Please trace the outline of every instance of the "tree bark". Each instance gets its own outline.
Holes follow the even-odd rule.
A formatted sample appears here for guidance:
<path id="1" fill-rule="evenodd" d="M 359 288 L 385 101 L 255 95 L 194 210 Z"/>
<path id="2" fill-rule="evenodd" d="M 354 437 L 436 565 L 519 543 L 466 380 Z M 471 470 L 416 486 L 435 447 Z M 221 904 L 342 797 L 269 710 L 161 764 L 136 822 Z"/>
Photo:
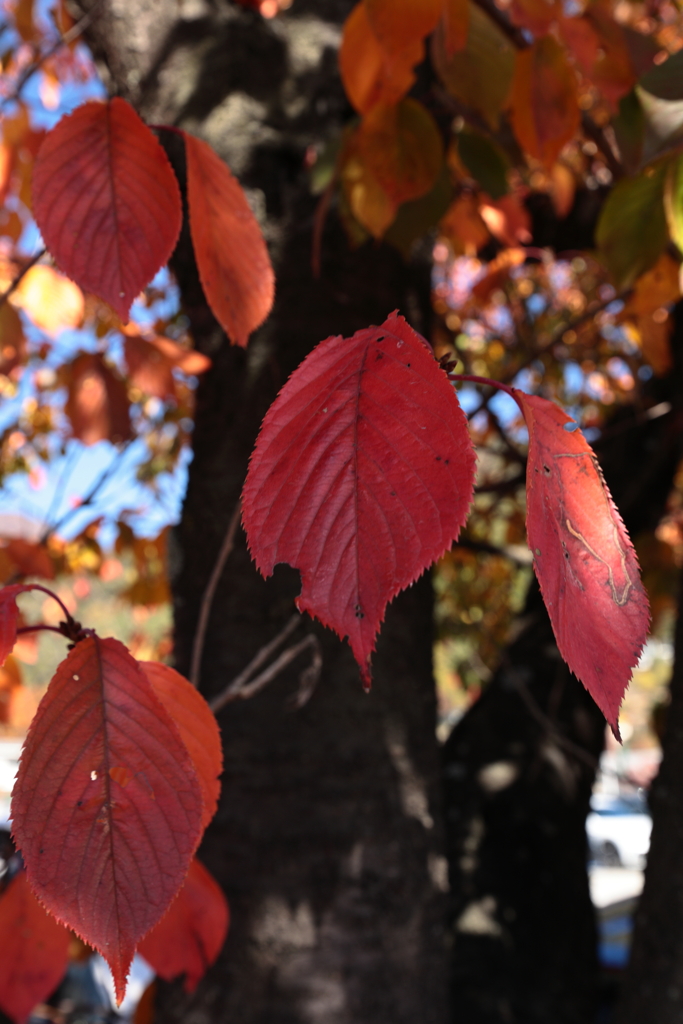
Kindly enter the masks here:
<path id="1" fill-rule="evenodd" d="M 307 705 L 294 711 L 289 698 L 297 695 L 297 673 L 290 670 L 249 702 L 229 705 L 220 715 L 225 759 L 221 804 L 199 853 L 227 893 L 233 921 L 225 950 L 193 997 L 182 996 L 179 986 L 162 987 L 158 1019 L 273 1024 L 441 1024 L 445 1018 L 445 894 L 446 882 L 431 663 L 431 587 L 425 577 L 390 609 L 375 662 L 375 684 L 366 697 L 349 650 L 327 632 L 317 629 L 323 648 L 323 676 Z M 304 158 L 309 147 L 320 146 L 350 115 L 335 66 L 341 24 L 352 0 L 298 0 L 292 10 L 271 22 L 228 2 L 103 0 L 87 36 L 110 90 L 130 99 L 148 122 L 177 125 L 206 138 L 237 173 L 262 223 L 275 265 L 278 298 L 272 315 L 244 352 L 230 347 L 212 319 L 199 288 L 186 233 L 173 260 L 195 341 L 214 363 L 199 385 L 188 491 L 172 549 L 176 665 L 188 672 L 200 602 L 240 492 L 259 421 L 290 371 L 313 346 L 330 334 L 350 334 L 400 308 L 423 332 L 429 303 L 428 264 L 407 267 L 392 248 L 371 244 L 352 252 L 335 217 L 330 217 L 324 234 L 321 278 L 312 278 L 310 259 L 316 200 L 310 194 Z M 256 575 L 241 534 L 215 594 L 202 660 L 201 689 L 208 696 L 219 693 L 291 616 L 298 575 L 280 568 L 268 583 Z M 168 151 L 182 178 L 182 154 L 172 142 Z"/>

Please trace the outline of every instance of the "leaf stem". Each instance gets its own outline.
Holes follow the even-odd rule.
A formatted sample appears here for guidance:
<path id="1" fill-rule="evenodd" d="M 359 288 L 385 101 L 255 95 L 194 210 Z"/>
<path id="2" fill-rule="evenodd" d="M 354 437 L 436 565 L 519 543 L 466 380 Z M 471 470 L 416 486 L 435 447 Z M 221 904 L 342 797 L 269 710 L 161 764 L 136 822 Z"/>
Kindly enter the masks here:
<path id="1" fill-rule="evenodd" d="M 488 378 L 473 375 L 449 373 L 448 378 L 453 381 L 470 382 L 504 391 L 510 395 L 515 400 L 514 388 L 508 384 Z"/>
<path id="2" fill-rule="evenodd" d="M 51 631 L 57 633 L 62 636 L 64 635 L 62 631 L 59 627 L 40 623 L 41 624 L 37 624 L 20 627 L 16 630 L 17 635 L 38 631 Z"/>
<path id="3" fill-rule="evenodd" d="M 66 622 L 71 624 L 75 621 L 61 599 L 53 592 L 44 586 L 37 584 L 30 584 L 30 589 L 40 591 L 52 598 L 58 603 L 64 613 Z M 43 627 L 47 629 L 52 627 Z M 57 632 L 61 632 L 58 628 Z"/>

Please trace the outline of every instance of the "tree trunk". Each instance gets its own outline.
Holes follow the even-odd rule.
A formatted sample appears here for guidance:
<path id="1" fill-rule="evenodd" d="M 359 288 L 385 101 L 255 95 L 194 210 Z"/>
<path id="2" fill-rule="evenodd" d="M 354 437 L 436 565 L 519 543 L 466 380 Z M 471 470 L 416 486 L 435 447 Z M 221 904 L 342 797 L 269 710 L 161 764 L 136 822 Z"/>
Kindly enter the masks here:
<path id="1" fill-rule="evenodd" d="M 323 676 L 307 705 L 296 711 L 297 674 L 291 670 L 247 703 L 229 705 L 220 715 L 225 761 L 221 804 L 199 853 L 228 895 L 233 919 L 228 942 L 218 962 L 193 997 L 184 997 L 177 986 L 162 987 L 157 1019 L 272 1024 L 441 1024 L 445 1019 L 445 867 L 431 667 L 431 587 L 425 577 L 390 609 L 375 662 L 375 684 L 366 697 L 350 652 L 329 633 L 318 629 L 323 651 Z M 389 246 L 367 245 L 352 253 L 335 217 L 330 217 L 324 235 L 321 279 L 312 278 L 310 258 L 316 200 L 310 194 L 304 160 L 308 147 L 321 145 L 350 115 L 335 68 L 341 22 L 352 7 L 352 0 L 298 0 L 291 11 L 271 22 L 227 2 L 102 0 L 87 35 L 109 89 L 130 99 L 149 122 L 175 124 L 207 138 L 238 175 L 265 229 L 277 275 L 276 309 L 245 352 L 227 346 L 201 296 L 186 233 L 173 260 L 196 343 L 214 362 L 199 385 L 188 491 L 172 549 L 176 664 L 188 672 L 199 606 L 236 503 L 259 422 L 289 372 L 320 339 L 380 322 L 397 306 L 423 331 L 419 312 L 429 310 L 429 270 L 426 264 L 408 268 Z M 213 601 L 202 661 L 201 690 L 209 696 L 218 693 L 289 620 L 298 588 L 297 574 L 280 568 L 267 583 L 256 574 L 240 534 Z M 169 143 L 169 154 L 182 175 L 182 152 Z"/>

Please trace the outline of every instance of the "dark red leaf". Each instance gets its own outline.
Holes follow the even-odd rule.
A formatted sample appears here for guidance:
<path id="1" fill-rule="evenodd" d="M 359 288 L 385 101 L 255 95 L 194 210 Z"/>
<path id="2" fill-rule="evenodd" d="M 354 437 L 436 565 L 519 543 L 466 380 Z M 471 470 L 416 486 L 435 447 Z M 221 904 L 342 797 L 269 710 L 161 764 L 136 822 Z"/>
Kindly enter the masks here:
<path id="1" fill-rule="evenodd" d="M 104 298 L 125 322 L 134 299 L 170 257 L 179 234 L 182 216 L 179 188 L 169 162 L 155 136 L 126 101 L 117 97 L 106 103 L 88 102 L 61 120 L 46 137 L 36 160 L 33 175 L 33 212 L 45 242 L 60 268 L 84 289 Z"/>
<path id="2" fill-rule="evenodd" d="M 145 661 L 140 666 L 154 690 L 175 723 L 194 765 L 202 791 L 204 810 L 202 820 L 202 831 L 207 826 L 216 811 L 220 789 L 219 777 L 222 771 L 222 751 L 220 734 L 215 717 L 204 698 L 188 680 L 172 668 L 159 662 Z"/>
<path id="3" fill-rule="evenodd" d="M 0 1009 L 17 1024 L 23 1024 L 36 1005 L 48 997 L 65 974 L 68 962 L 69 933 L 40 904 L 31 890 L 23 870 L 11 882 L 0 898 L 0 945 L 2 952 L 0 959 Z"/>
<path id="4" fill-rule="evenodd" d="M 232 342 L 246 347 L 249 336 L 268 316 L 274 299 L 274 276 L 263 235 L 240 185 L 226 165 L 206 142 L 184 133 L 187 159 L 188 199 L 191 235 L 201 282 L 209 306 Z"/>
<path id="5" fill-rule="evenodd" d="M 132 438 L 132 428 L 130 418 L 130 405 L 125 384 L 107 365 L 100 353 L 82 353 L 73 360 L 59 368 L 59 381 L 68 388 L 65 411 L 70 421 L 73 435 L 88 446 L 105 439 L 117 444 Z"/>
<path id="6" fill-rule="evenodd" d="M 252 458 L 243 495 L 243 518 L 251 552 L 261 573 L 268 576 L 277 562 L 286 562 L 301 570 L 303 586 L 297 605 L 349 640 L 366 685 L 370 680 L 370 658 L 387 603 L 412 582 L 453 543 L 465 521 L 472 497 L 475 461 L 465 418 L 453 389 L 424 340 L 399 316 L 392 314 L 382 326 L 360 330 L 351 338 L 332 337 L 318 345 L 293 374 L 266 415 Z"/>
<path id="7" fill-rule="evenodd" d="M 19 611 L 16 605 L 16 598 L 18 594 L 32 589 L 31 585 L 22 585 L 16 584 L 4 587 L 0 591 L 0 665 L 4 664 L 7 657 L 13 649 L 17 636 L 17 627 Z"/>
<path id="8" fill-rule="evenodd" d="M 622 698 L 646 640 L 650 616 L 647 596 L 641 583 L 636 554 L 601 474 L 596 457 L 580 431 L 574 428 L 572 420 L 553 402 L 514 390 L 514 395 L 525 417 L 530 437 L 527 476 L 527 539 L 534 556 L 534 565 L 561 655 L 593 697 L 618 737 L 618 714 Z"/>
<path id="9" fill-rule="evenodd" d="M 120 642 L 90 636 L 78 643 L 59 667 L 37 711 L 24 746 L 12 800 L 14 835 L 25 860 L 30 884 L 43 905 L 106 958 L 113 972 L 118 999 L 122 999 L 128 969 L 139 939 L 161 918 L 183 881 L 201 833 L 202 801 L 200 786 L 190 758 L 175 725 L 136 662 Z"/>
<path id="10" fill-rule="evenodd" d="M 168 981 L 185 973 L 185 990 L 192 993 L 210 965 L 214 963 L 225 941 L 229 925 L 229 908 L 222 890 L 208 870 L 195 858 L 192 862 L 184 885 L 166 914 L 150 933 L 140 942 L 139 951 L 159 976 Z"/>

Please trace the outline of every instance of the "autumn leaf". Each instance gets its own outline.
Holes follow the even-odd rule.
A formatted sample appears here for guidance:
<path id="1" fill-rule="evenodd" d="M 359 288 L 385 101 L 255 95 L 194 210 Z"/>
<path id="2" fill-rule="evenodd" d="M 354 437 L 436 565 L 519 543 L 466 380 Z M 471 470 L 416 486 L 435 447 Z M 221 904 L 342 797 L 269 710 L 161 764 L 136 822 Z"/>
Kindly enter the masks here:
<path id="1" fill-rule="evenodd" d="M 421 39 L 433 31 L 442 14 L 444 0 L 364 0 L 368 20 L 377 38 L 385 50 L 390 53 L 400 52 L 412 43 L 416 39 Z"/>
<path id="2" fill-rule="evenodd" d="M 623 289 L 630 287 L 638 278 L 656 263 L 667 242 L 667 229 L 663 198 L 666 172 L 666 167 L 661 165 L 655 168 L 650 168 L 636 178 L 624 178 L 615 185 L 604 203 L 597 226 L 595 236 L 599 254 L 618 288 Z"/>
<path id="3" fill-rule="evenodd" d="M 647 597 L 641 582 L 636 554 L 604 481 L 594 453 L 572 421 L 554 402 L 513 389 L 513 395 L 524 415 L 529 433 L 529 451 L 527 471 L 527 535 L 540 585 L 561 655 L 598 705 L 618 739 L 618 709 L 646 640 L 650 617 Z"/>
<path id="4" fill-rule="evenodd" d="M 432 58 L 436 72 L 447 90 L 454 98 L 481 114 L 495 131 L 498 127 L 501 113 L 507 101 L 514 70 L 515 52 L 513 45 L 498 27 L 478 5 L 469 3 L 469 26 L 465 48 L 454 54 L 449 54 L 445 27 L 442 23 L 432 37 Z"/>
<path id="5" fill-rule="evenodd" d="M 372 236 L 378 239 L 382 237 L 395 219 L 398 208 L 397 204 L 380 184 L 359 144 L 359 134 L 357 130 L 349 139 L 340 158 L 340 175 L 343 192 L 352 215 Z"/>
<path id="6" fill-rule="evenodd" d="M 293 374 L 266 415 L 252 458 L 243 494 L 243 520 L 252 556 L 266 577 L 278 562 L 286 562 L 302 571 L 302 591 L 297 604 L 349 641 L 367 686 L 370 681 L 370 658 L 387 603 L 406 587 L 452 544 L 465 520 L 472 497 L 475 461 L 465 419 L 454 391 L 422 338 L 399 316 L 393 313 L 381 327 L 370 327 L 347 339 L 332 337 L 318 345 Z"/>
<path id="7" fill-rule="evenodd" d="M 40 904 L 31 890 L 24 871 L 14 877 L 0 898 L 0 942 L 3 952 L 0 962 L 0 1009 L 17 1024 L 24 1024 L 33 1009 L 51 994 L 65 974 L 68 964 L 69 933 Z"/>
<path id="8" fill-rule="evenodd" d="M 56 337 L 62 330 L 81 326 L 84 314 L 84 298 L 81 289 L 51 267 L 39 265 L 31 268 L 22 279 L 12 298 L 13 304 L 24 310 L 37 327 L 51 337 Z"/>
<path id="9" fill-rule="evenodd" d="M 16 604 L 16 597 L 21 593 L 33 589 L 30 585 L 14 584 L 1 588 L 0 593 L 0 666 L 4 664 L 5 660 L 12 650 L 16 641 L 19 611 Z"/>
<path id="10" fill-rule="evenodd" d="M 207 143 L 184 132 L 187 162 L 189 218 L 193 245 L 201 282 L 209 306 L 233 344 L 246 346 L 250 333 L 263 323 L 271 309 L 274 297 L 274 276 L 264 238 L 240 185 L 225 164 Z"/>
<path id="11" fill-rule="evenodd" d="M 26 341 L 21 321 L 17 312 L 9 303 L 5 303 L 0 309 L 0 374 L 7 376 L 17 367 L 22 365 L 26 357 Z"/>
<path id="12" fill-rule="evenodd" d="M 132 435 L 129 409 L 130 405 L 124 383 L 106 364 L 99 353 L 82 353 L 71 362 L 61 367 L 58 374 L 60 381 L 69 390 L 64 409 L 71 423 L 72 435 L 88 446 L 105 439 L 116 443 L 128 440 Z"/>
<path id="13" fill-rule="evenodd" d="M 160 337 L 144 338 L 136 332 L 126 328 L 124 342 L 125 359 L 131 383 L 144 393 L 165 400 L 175 397 L 176 391 L 173 369 L 179 369 L 186 374 L 199 374 L 205 372 L 211 365 L 210 359 L 197 351 L 185 348 L 169 338 Z"/>
<path id="14" fill-rule="evenodd" d="M 208 968 L 214 963 L 224 944 L 229 925 L 229 908 L 222 889 L 201 862 L 193 858 L 186 881 L 166 914 L 150 933 L 142 941 L 138 950 L 158 975 L 168 982 L 185 973 L 184 989 L 192 993 Z"/>
<path id="15" fill-rule="evenodd" d="M 667 223 L 671 239 L 682 253 L 683 251 L 683 157 L 679 156 L 670 162 L 666 175 L 664 187 L 664 203 Z"/>
<path id="16" fill-rule="evenodd" d="M 560 16 L 562 8 L 558 0 L 512 0 L 510 8 L 510 20 L 516 25 L 528 29 L 536 36 L 543 36 L 549 31 L 552 25 Z"/>
<path id="17" fill-rule="evenodd" d="M 139 940 L 160 919 L 182 883 L 201 834 L 202 794 L 193 765 L 177 728 L 134 659 L 119 641 L 90 636 L 78 642 L 58 668 L 37 711 L 22 752 L 11 808 L 15 839 L 24 859 L 32 889 L 47 909 L 106 957 L 114 977 L 118 1001 L 123 997 L 128 969 Z"/>
<path id="18" fill-rule="evenodd" d="M 125 322 L 132 302 L 170 257 L 178 237 L 182 215 L 179 187 L 167 158 L 156 138 L 127 102 L 116 97 L 107 103 L 87 102 L 62 119 L 46 137 L 35 162 L 33 178 L 33 211 L 42 235 L 59 268 L 86 291 L 90 291 L 107 301 Z"/>
<path id="19" fill-rule="evenodd" d="M 470 18 L 470 9 L 469 0 L 445 0 L 443 11 L 443 33 L 445 54 L 449 59 L 466 47 Z"/>
<path id="20" fill-rule="evenodd" d="M 405 95 L 415 82 L 414 67 L 424 59 L 425 49 L 422 39 L 413 37 L 404 49 L 391 53 L 381 45 L 370 24 L 365 3 L 361 1 L 354 8 L 345 22 L 339 54 L 339 64 L 343 85 L 351 103 L 361 113 L 365 113 L 378 103 L 395 104 Z"/>
<path id="21" fill-rule="evenodd" d="M 27 541 L 22 538 L 10 538 L 3 543 L 0 537 L 1 550 L 10 560 L 14 568 L 14 572 L 24 577 L 29 576 L 36 576 L 54 580 L 55 571 L 53 562 L 44 544 Z"/>
<path id="22" fill-rule="evenodd" d="M 206 828 L 216 811 L 220 789 L 219 777 L 222 771 L 223 760 L 220 734 L 215 717 L 204 698 L 190 682 L 171 667 L 155 661 L 144 661 L 139 663 L 155 693 L 176 725 L 193 763 L 202 792 L 203 803 L 202 830 Z"/>
<path id="23" fill-rule="evenodd" d="M 580 124 L 580 114 L 575 73 L 568 63 L 563 49 L 553 37 L 548 35 L 537 40 L 532 47 L 517 53 L 511 92 L 511 120 L 516 137 L 525 151 L 543 163 L 549 171 L 564 146 L 573 138 Z"/>
<path id="24" fill-rule="evenodd" d="M 357 137 L 358 152 L 381 188 L 396 206 L 426 194 L 435 184 L 443 163 L 443 144 L 436 122 L 424 106 L 412 98 L 406 98 L 396 105 L 378 104 L 363 118 Z"/>

